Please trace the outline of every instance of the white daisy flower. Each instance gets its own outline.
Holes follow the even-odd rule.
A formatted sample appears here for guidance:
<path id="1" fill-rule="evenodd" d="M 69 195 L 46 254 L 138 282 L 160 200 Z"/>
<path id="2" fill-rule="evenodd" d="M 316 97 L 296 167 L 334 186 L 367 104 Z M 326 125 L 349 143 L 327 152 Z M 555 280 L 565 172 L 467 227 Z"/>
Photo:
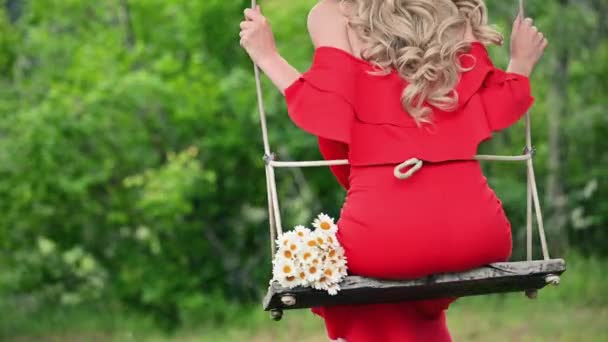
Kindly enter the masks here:
<path id="1" fill-rule="evenodd" d="M 328 294 L 333 296 L 337 294 L 340 289 L 340 286 L 337 284 L 330 284 L 329 286 L 328 284 L 327 290 Z"/>
<path id="2" fill-rule="evenodd" d="M 314 282 L 319 280 L 322 276 L 322 271 L 320 265 L 310 264 L 312 265 L 306 265 L 305 269 L 304 267 L 304 271 L 306 274 L 306 280 L 309 282 Z"/>
<path id="3" fill-rule="evenodd" d="M 273 279 L 280 281 L 288 277 L 295 277 L 297 270 L 295 263 L 291 260 L 282 258 L 277 258 L 275 264 L 273 268 Z"/>
<path id="4" fill-rule="evenodd" d="M 324 276 L 322 276 L 312 283 L 312 287 L 315 289 L 320 290 L 327 290 L 329 285 L 328 279 Z"/>
<path id="5" fill-rule="evenodd" d="M 331 260 L 337 261 L 339 254 L 338 256 L 338 252 L 336 248 L 329 247 L 326 252 L 327 254 L 328 259 Z"/>
<path id="6" fill-rule="evenodd" d="M 322 268 L 324 265 L 324 263 L 322 259 L 322 255 L 318 254 L 319 255 L 314 256 L 304 263 L 304 265 L 309 266 L 315 266 L 318 268 Z"/>
<path id="7" fill-rule="evenodd" d="M 281 237 L 277 239 L 277 245 L 280 249 L 285 248 L 289 249 L 292 253 L 296 253 L 301 247 L 303 242 L 297 235 L 293 230 L 288 232 L 284 233 Z"/>
<path id="8" fill-rule="evenodd" d="M 302 242 L 298 240 L 299 241 L 290 241 L 287 247 L 292 253 L 297 254 L 304 246 Z"/>
<path id="9" fill-rule="evenodd" d="M 308 284 L 308 274 L 304 269 L 303 267 L 299 269 L 298 272 L 297 276 L 299 285 L 303 286 L 307 286 Z"/>
<path id="10" fill-rule="evenodd" d="M 319 231 L 314 231 L 311 235 L 311 239 L 313 239 L 316 241 L 316 245 L 323 250 L 326 250 L 329 246 L 329 242 L 327 238 L 331 236 L 329 235 Z"/>
<path id="11" fill-rule="evenodd" d="M 280 247 L 286 246 L 292 241 L 298 241 L 297 236 L 294 231 L 290 231 L 282 234 L 277 240 L 277 246 Z"/>
<path id="12" fill-rule="evenodd" d="M 336 246 L 340 246 L 338 240 L 334 234 L 327 234 L 325 238 L 329 247 L 335 248 Z"/>
<path id="13" fill-rule="evenodd" d="M 315 247 L 308 247 L 307 245 L 303 245 L 301 249 L 297 253 L 296 257 L 298 261 L 304 264 L 309 263 L 314 259 L 318 259 L 320 256 L 319 249 Z"/>
<path id="14" fill-rule="evenodd" d="M 338 243 L 337 243 L 333 246 L 332 246 L 336 251 L 338 255 L 344 256 L 345 254 L 345 250 L 343 246 L 342 246 Z"/>
<path id="15" fill-rule="evenodd" d="M 315 248 L 319 247 L 315 232 L 313 232 L 310 234 L 304 239 L 303 244 L 305 247 L 310 248 Z"/>
<path id="16" fill-rule="evenodd" d="M 275 260 L 280 259 L 294 260 L 296 257 L 296 253 L 292 251 L 289 247 L 290 246 L 283 246 L 277 250 L 275 257 Z"/>
<path id="17" fill-rule="evenodd" d="M 335 266 L 330 264 L 326 264 L 323 266 L 325 266 L 323 270 L 323 275 L 327 278 L 330 283 L 337 283 L 342 280 L 342 277 L 338 270 L 339 269 Z"/>
<path id="18" fill-rule="evenodd" d="M 327 233 L 335 234 L 337 231 L 337 226 L 334 222 L 334 219 L 327 215 L 321 212 L 313 222 L 313 226 L 318 230 Z"/>
<path id="19" fill-rule="evenodd" d="M 347 276 L 347 268 L 344 266 L 339 266 L 338 265 L 337 270 L 339 274 L 342 278 L 341 280 L 345 277 Z"/>
<path id="20" fill-rule="evenodd" d="M 294 275 L 295 276 L 288 276 L 282 279 L 279 279 L 278 281 L 281 286 L 285 288 L 293 288 L 300 285 L 301 283 L 298 278 L 298 277 Z"/>
<path id="21" fill-rule="evenodd" d="M 294 228 L 294 231 L 299 238 L 303 240 L 311 234 L 311 230 L 308 228 L 302 225 L 299 225 Z"/>

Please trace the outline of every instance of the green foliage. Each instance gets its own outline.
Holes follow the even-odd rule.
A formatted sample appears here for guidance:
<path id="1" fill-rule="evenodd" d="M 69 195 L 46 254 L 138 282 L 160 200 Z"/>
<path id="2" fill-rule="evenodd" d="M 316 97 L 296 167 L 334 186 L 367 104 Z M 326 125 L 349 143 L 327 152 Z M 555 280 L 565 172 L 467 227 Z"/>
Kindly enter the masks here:
<path id="1" fill-rule="evenodd" d="M 0 0 L 0 269 L 0 296 L 28 296 L 43 304 L 73 305 L 93 299 L 106 298 L 150 314 L 168 328 L 202 319 L 214 321 L 230 318 L 238 304 L 258 301 L 270 273 L 262 151 L 251 64 L 238 45 L 238 24 L 249 1 L 164 1 Z M 608 89 L 608 43 L 602 18 L 590 8 L 602 2 L 584 1 L 587 6 L 557 2 L 530 4 L 530 11 L 547 30 L 553 47 L 533 79 L 536 103 L 533 119 L 541 192 L 550 171 L 546 165 L 549 157 L 547 113 L 555 109 L 552 78 L 559 55 L 568 54 L 567 114 L 559 125 L 565 142 L 560 156 L 566 193 L 567 239 L 574 248 L 604 255 L 608 233 L 602 226 L 608 219 L 608 204 L 601 201 L 607 189 L 606 142 L 602 138 L 608 131 L 605 93 Z M 344 195 L 327 170 L 278 171 L 282 206 L 288 226 L 309 220 L 311 214 L 322 210 L 337 216 Z M 306 12 L 316 1 L 291 2 L 267 0 L 263 9 L 273 23 L 281 52 L 302 71 L 309 64 L 312 50 L 305 28 Z M 318 159 L 316 141 L 288 121 L 281 95 L 264 82 L 272 146 L 281 159 Z M 487 174 L 510 214 L 517 239 L 521 240 L 525 200 L 523 168 L 486 164 Z M 518 153 L 524 141 L 520 125 L 498 136 L 483 152 Z M 498 26 L 506 28 L 516 4 L 488 2 Z M 493 49 L 497 65 L 507 61 L 506 49 Z M 597 25 L 599 34 L 589 34 Z"/>
<path id="2" fill-rule="evenodd" d="M 270 320 L 268 313 L 260 310 L 259 305 L 230 306 L 230 319 L 224 322 L 204 320 L 188 322 L 178 331 L 169 335 L 146 316 L 112 302 L 83 303 L 67 307 L 50 306 L 43 308 L 32 308 L 26 299 L 18 299 L 10 301 L 0 301 L 0 312 L 10 312 L 13 320 L 0 320 L 0 341 L 44 340 L 63 341 L 85 341 L 102 339 L 106 341 L 230 341 L 321 341 L 327 339 L 322 319 L 305 310 L 287 311 L 280 323 Z M 455 340 L 472 341 L 511 341 L 515 340 L 534 341 L 604 341 L 608 335 L 608 326 L 604 323 L 608 317 L 607 300 L 604 295 L 608 276 L 605 261 L 592 258 L 584 258 L 577 254 L 568 254 L 568 271 L 563 275 L 561 286 L 544 288 L 536 300 L 529 300 L 521 293 L 516 293 L 462 298 L 455 302 L 447 312 L 448 324 Z M 219 300 L 208 304 L 218 306 L 227 304 Z"/>

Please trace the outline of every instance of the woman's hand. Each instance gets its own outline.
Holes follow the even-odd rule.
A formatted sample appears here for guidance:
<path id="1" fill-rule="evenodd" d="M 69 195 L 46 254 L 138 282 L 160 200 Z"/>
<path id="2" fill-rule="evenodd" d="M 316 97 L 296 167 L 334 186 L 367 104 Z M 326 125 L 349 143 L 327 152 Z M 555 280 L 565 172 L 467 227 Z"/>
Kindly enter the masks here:
<path id="1" fill-rule="evenodd" d="M 258 6 L 254 9 L 246 9 L 244 13 L 246 20 L 241 22 L 240 43 L 245 49 L 251 58 L 270 79 L 279 90 L 284 94 L 286 88 L 292 84 L 301 76 L 300 73 L 281 57 L 276 48 L 274 37 L 270 25 L 265 17 L 261 14 L 260 7 Z"/>
<path id="2" fill-rule="evenodd" d="M 268 21 L 262 14 L 259 5 L 254 9 L 246 9 L 244 12 L 246 20 L 240 23 L 241 32 L 240 30 L 240 44 L 247 52 L 255 64 L 262 65 L 266 61 L 277 57 L 278 55 L 272 30 Z"/>
<path id="3" fill-rule="evenodd" d="M 533 26 L 533 21 L 530 17 L 524 19 L 520 13 L 517 17 L 513 25 L 513 29 L 511 37 L 511 59 L 507 71 L 524 75 L 529 76 L 537 63 L 544 53 L 548 43 L 542 32 L 539 31 L 536 26 Z"/>

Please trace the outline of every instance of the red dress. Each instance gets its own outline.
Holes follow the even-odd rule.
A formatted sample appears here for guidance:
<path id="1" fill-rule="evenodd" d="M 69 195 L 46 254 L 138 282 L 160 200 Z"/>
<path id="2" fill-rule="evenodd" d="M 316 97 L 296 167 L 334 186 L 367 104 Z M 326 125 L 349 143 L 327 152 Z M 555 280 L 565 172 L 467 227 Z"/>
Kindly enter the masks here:
<path id="1" fill-rule="evenodd" d="M 350 165 L 330 168 L 338 180 L 348 191 L 338 222 L 338 238 L 345 250 L 350 274 L 389 279 L 409 279 L 440 272 L 462 271 L 489 263 L 508 260 L 512 246 L 510 224 L 505 215 L 500 201 L 488 184 L 479 163 L 470 159 L 476 154 L 479 143 L 490 138 L 493 131 L 503 130 L 513 124 L 526 112 L 533 102 L 528 78 L 494 68 L 483 44 L 473 42 L 470 52 L 460 57 L 463 65 L 472 69 L 463 73 L 456 88 L 459 98 L 458 110 L 450 112 L 433 109 L 432 123 L 418 127 L 401 105 L 400 96 L 407 83 L 395 71 L 381 76 L 369 74 L 376 69 L 372 64 L 337 48 L 317 47 L 311 68 L 285 90 L 290 118 L 301 128 L 318 137 L 320 150 L 325 159 L 349 159 Z M 328 335 L 331 339 L 344 338 L 347 342 L 400 341 L 450 341 L 445 319 L 445 310 L 453 299 L 369 305 L 356 305 L 313 308 L 313 312 L 324 318 Z M 411 158 L 422 160 L 424 165 L 408 179 L 398 179 L 394 174 L 395 166 Z"/>

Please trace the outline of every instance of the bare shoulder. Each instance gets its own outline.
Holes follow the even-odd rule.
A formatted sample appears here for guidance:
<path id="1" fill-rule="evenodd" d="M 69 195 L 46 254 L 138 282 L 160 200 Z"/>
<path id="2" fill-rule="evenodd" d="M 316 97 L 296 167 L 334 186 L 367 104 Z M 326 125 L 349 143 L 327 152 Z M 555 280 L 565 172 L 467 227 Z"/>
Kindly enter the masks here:
<path id="1" fill-rule="evenodd" d="M 315 47 L 324 46 L 329 46 L 339 48 L 351 52 L 351 48 L 349 43 L 347 27 L 348 21 L 339 0 L 321 0 L 313 8 L 310 12 L 308 18 L 308 30 L 313 43 Z"/>

